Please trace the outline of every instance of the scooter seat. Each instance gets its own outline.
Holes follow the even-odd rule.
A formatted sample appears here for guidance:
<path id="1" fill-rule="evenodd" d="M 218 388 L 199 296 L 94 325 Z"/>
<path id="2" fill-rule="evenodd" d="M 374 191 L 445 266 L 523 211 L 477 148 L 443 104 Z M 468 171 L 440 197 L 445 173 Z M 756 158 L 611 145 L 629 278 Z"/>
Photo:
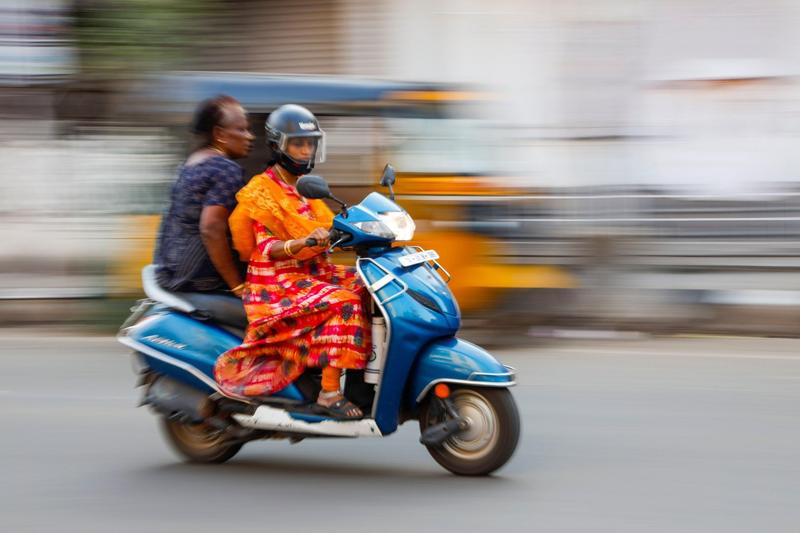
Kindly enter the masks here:
<path id="1" fill-rule="evenodd" d="M 241 329 L 245 329 L 248 323 L 241 298 L 234 295 L 230 295 L 217 293 L 198 293 L 180 292 L 173 293 L 193 305 L 196 309 L 192 316 L 200 317 L 226 325 Z"/>
<path id="2" fill-rule="evenodd" d="M 142 280 L 145 293 L 149 298 L 176 310 L 190 315 L 198 319 L 212 321 L 239 329 L 245 329 L 248 323 L 241 299 L 233 295 L 221 293 L 175 292 L 166 290 L 158 284 L 156 274 L 157 265 L 148 265 L 142 269 Z"/>

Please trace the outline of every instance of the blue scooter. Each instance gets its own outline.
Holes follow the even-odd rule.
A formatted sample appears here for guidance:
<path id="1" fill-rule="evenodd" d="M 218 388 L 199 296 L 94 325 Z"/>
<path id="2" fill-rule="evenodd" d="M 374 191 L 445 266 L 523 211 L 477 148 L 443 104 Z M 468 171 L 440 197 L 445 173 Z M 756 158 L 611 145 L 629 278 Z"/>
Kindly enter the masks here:
<path id="1" fill-rule="evenodd" d="M 504 465 L 515 451 L 521 430 L 517 407 L 508 388 L 515 384 L 515 372 L 479 347 L 455 337 L 460 325 L 460 311 L 444 278 L 450 278 L 434 251 L 411 246 L 392 246 L 396 242 L 412 240 L 415 226 L 411 217 L 393 201 L 394 170 L 387 164 L 380 183 L 390 191 L 389 198 L 373 191 L 360 204 L 349 207 L 332 195 L 326 182 L 320 176 L 305 176 L 298 180 L 297 190 L 308 199 L 330 199 L 342 207 L 331 228 L 331 246 L 355 251 L 357 271 L 372 299 L 372 353 L 365 371 L 346 371 L 344 394 L 367 414 L 362 420 L 339 420 L 318 414 L 312 407 L 320 388 L 320 370 L 311 369 L 289 386 L 268 397 L 240 397 L 221 390 L 212 375 L 217 356 L 241 343 L 246 325 L 237 298 L 167 292 L 156 283 L 154 265 L 143 270 L 143 283 L 147 299 L 141 300 L 121 328 L 117 339 L 133 350 L 140 385 L 144 388 L 142 403 L 150 406 L 160 417 L 165 436 L 175 450 L 187 460 L 217 464 L 232 458 L 247 441 L 280 437 L 294 442 L 313 437 L 383 437 L 395 432 L 399 424 L 412 419 L 420 421 L 421 441 L 438 464 L 458 475 L 487 475 Z"/>

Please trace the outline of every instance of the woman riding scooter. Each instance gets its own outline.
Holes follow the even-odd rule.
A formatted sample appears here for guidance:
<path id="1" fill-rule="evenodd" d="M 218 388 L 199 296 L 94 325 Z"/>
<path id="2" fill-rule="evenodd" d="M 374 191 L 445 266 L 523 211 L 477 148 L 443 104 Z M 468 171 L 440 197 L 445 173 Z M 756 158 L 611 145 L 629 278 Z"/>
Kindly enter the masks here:
<path id="1" fill-rule="evenodd" d="M 249 324 L 243 344 L 224 353 L 215 364 L 215 378 L 224 390 L 243 396 L 266 396 L 282 389 L 299 377 L 309 367 L 322 367 L 322 388 L 315 407 L 318 412 L 337 418 L 356 419 L 364 416 L 360 409 L 344 397 L 340 390 L 341 369 L 364 369 L 370 349 L 370 327 L 362 301 L 365 291 L 354 269 L 329 263 L 326 251 L 333 214 L 322 201 L 304 199 L 295 189 L 298 178 L 312 170 L 316 161 L 324 160 L 324 135 L 314 114 L 301 106 L 284 105 L 270 114 L 266 124 L 266 137 L 273 154 L 271 167 L 255 177 L 237 194 L 238 206 L 229 219 L 234 245 L 242 260 L 249 260 L 243 298 Z"/>

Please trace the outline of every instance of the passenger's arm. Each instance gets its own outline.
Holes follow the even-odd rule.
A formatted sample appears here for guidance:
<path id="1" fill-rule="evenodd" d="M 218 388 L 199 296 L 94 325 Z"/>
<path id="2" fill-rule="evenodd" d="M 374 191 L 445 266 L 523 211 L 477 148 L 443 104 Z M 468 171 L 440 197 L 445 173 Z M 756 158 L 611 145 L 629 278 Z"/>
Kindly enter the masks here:
<path id="1" fill-rule="evenodd" d="M 227 223 L 229 212 L 225 207 L 217 205 L 203 206 L 201 213 L 199 226 L 201 238 L 213 265 L 222 278 L 232 290 L 242 284 L 240 273 L 234 261 L 227 237 Z M 240 289 L 237 294 L 241 293 Z"/>

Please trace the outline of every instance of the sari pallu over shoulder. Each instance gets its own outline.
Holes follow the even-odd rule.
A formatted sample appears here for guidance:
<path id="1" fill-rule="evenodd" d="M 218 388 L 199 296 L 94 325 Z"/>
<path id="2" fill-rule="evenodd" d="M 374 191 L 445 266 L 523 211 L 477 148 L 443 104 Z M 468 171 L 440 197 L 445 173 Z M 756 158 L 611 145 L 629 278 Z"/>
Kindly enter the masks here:
<path id="1" fill-rule="evenodd" d="M 253 177 L 247 185 L 239 191 L 236 197 L 239 203 L 230 217 L 229 222 L 234 247 L 243 260 L 249 260 L 255 249 L 256 243 L 252 228 L 252 221 L 256 221 L 264 225 L 273 235 L 281 240 L 302 239 L 318 228 L 330 229 L 333 219 L 333 213 L 321 200 L 305 200 L 312 213 L 311 218 L 299 214 L 302 204 L 300 199 L 291 197 L 278 182 L 273 171 L 269 169 L 263 173 Z M 298 260 L 306 260 L 318 254 L 317 250 L 305 249 L 295 255 Z"/>

